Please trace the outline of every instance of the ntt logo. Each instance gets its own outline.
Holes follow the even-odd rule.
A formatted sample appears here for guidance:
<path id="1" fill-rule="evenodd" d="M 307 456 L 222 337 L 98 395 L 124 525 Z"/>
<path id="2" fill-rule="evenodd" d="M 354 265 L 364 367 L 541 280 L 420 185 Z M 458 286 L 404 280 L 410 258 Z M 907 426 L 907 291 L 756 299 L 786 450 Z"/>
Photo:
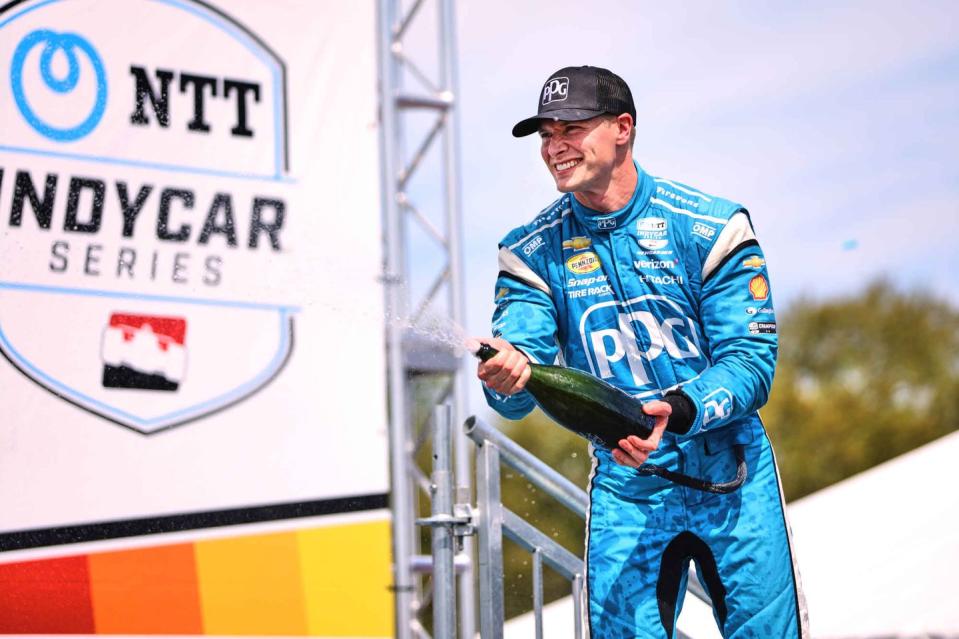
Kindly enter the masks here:
<path id="1" fill-rule="evenodd" d="M 23 38 L 15 50 L 11 66 L 11 89 L 19 111 L 32 128 L 42 135 L 55 141 L 66 142 L 77 140 L 89 134 L 99 123 L 104 113 L 107 100 L 107 81 L 102 60 L 92 45 L 84 38 L 74 33 L 58 33 L 48 30 L 35 30 Z M 38 71 L 46 88 L 57 94 L 69 94 L 76 89 L 81 77 L 81 66 L 76 54 L 81 51 L 92 69 L 96 84 L 94 101 L 88 110 L 84 119 L 74 126 L 59 127 L 42 120 L 32 107 L 24 89 L 24 73 L 29 54 L 39 47 Z M 54 69 L 57 57 L 64 72 L 58 76 Z"/>

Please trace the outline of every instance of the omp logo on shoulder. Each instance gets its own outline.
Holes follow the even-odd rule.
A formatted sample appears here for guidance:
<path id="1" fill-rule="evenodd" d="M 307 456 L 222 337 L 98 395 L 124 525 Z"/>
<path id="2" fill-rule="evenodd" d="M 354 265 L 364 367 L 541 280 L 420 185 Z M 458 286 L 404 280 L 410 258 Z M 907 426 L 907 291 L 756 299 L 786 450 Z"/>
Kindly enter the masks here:
<path id="1" fill-rule="evenodd" d="M 537 235 L 529 241 L 522 247 L 522 251 L 524 255 L 529 256 L 544 244 L 544 240 L 541 235 Z"/>
<path id="2" fill-rule="evenodd" d="M 700 222 L 693 223 L 692 233 L 701 237 L 705 239 L 712 239 L 716 232 L 716 229 L 708 225 L 704 224 Z"/>
<path id="3" fill-rule="evenodd" d="M 0 353 L 19 371 L 60 398 L 94 415 L 146 434 L 202 418 L 251 396 L 279 374 L 292 351 L 295 306 L 275 283 L 291 280 L 294 270 L 285 230 L 291 217 L 285 64 L 254 29 L 205 2 L 188 0 L 23 0 L 5 3 L 0 11 L 0 74 L 9 90 L 0 93 L 0 306 L 11 311 L 0 316 Z M 189 325 L 189 376 L 185 335 Z"/>

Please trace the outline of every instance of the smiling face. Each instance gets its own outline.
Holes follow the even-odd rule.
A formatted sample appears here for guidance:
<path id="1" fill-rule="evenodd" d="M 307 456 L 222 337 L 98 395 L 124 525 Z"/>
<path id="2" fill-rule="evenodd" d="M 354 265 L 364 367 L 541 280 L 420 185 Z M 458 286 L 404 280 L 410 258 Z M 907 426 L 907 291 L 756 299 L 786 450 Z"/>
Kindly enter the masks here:
<path id="1" fill-rule="evenodd" d="M 541 155 L 555 181 L 557 189 L 561 192 L 575 192 L 589 201 L 607 192 L 625 162 L 632 166 L 630 159 L 630 134 L 632 130 L 632 121 L 629 115 L 615 116 L 602 116 L 580 121 L 543 121 L 539 130 L 541 141 Z"/>

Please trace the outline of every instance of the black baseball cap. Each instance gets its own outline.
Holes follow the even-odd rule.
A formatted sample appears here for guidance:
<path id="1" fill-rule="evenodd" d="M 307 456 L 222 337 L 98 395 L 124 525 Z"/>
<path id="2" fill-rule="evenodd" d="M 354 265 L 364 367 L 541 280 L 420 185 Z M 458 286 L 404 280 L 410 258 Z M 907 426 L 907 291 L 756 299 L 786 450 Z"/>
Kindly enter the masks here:
<path id="1" fill-rule="evenodd" d="M 512 130 L 513 137 L 524 137 L 537 131 L 543 120 L 568 121 L 586 120 L 603 114 L 630 114 L 635 122 L 636 112 L 630 89 L 623 79 L 607 69 L 589 66 L 565 67 L 552 74 L 544 84 L 540 95 L 537 114 L 516 124 Z"/>

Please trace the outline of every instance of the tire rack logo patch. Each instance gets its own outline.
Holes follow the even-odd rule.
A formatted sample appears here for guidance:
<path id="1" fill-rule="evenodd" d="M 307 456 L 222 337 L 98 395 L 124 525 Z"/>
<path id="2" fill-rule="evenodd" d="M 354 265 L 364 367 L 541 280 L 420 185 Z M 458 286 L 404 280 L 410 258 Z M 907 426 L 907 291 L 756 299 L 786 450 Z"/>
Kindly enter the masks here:
<path id="1" fill-rule="evenodd" d="M 285 233 L 291 196 L 286 97 L 286 64 L 251 28 L 201 0 L 73 0 L 20 0 L 0 6 L 0 62 L 7 91 L 0 91 L 0 120 L 4 128 L 0 161 L 0 244 L 0 354 L 22 374 L 60 399 L 103 419 L 147 435 L 210 416 L 256 394 L 280 374 L 293 352 L 295 305 L 276 302 L 269 282 L 285 281 L 293 264 Z M 185 47 L 169 48 L 162 35 L 173 31 L 192 34 Z M 45 164 L 37 156 L 54 158 Z"/>
<path id="2" fill-rule="evenodd" d="M 113 313 L 104 332 L 101 350 L 103 365 L 102 385 L 107 388 L 141 389 L 163 391 L 176 391 L 185 374 L 186 362 L 185 336 L 187 323 L 184 318 Z"/>

